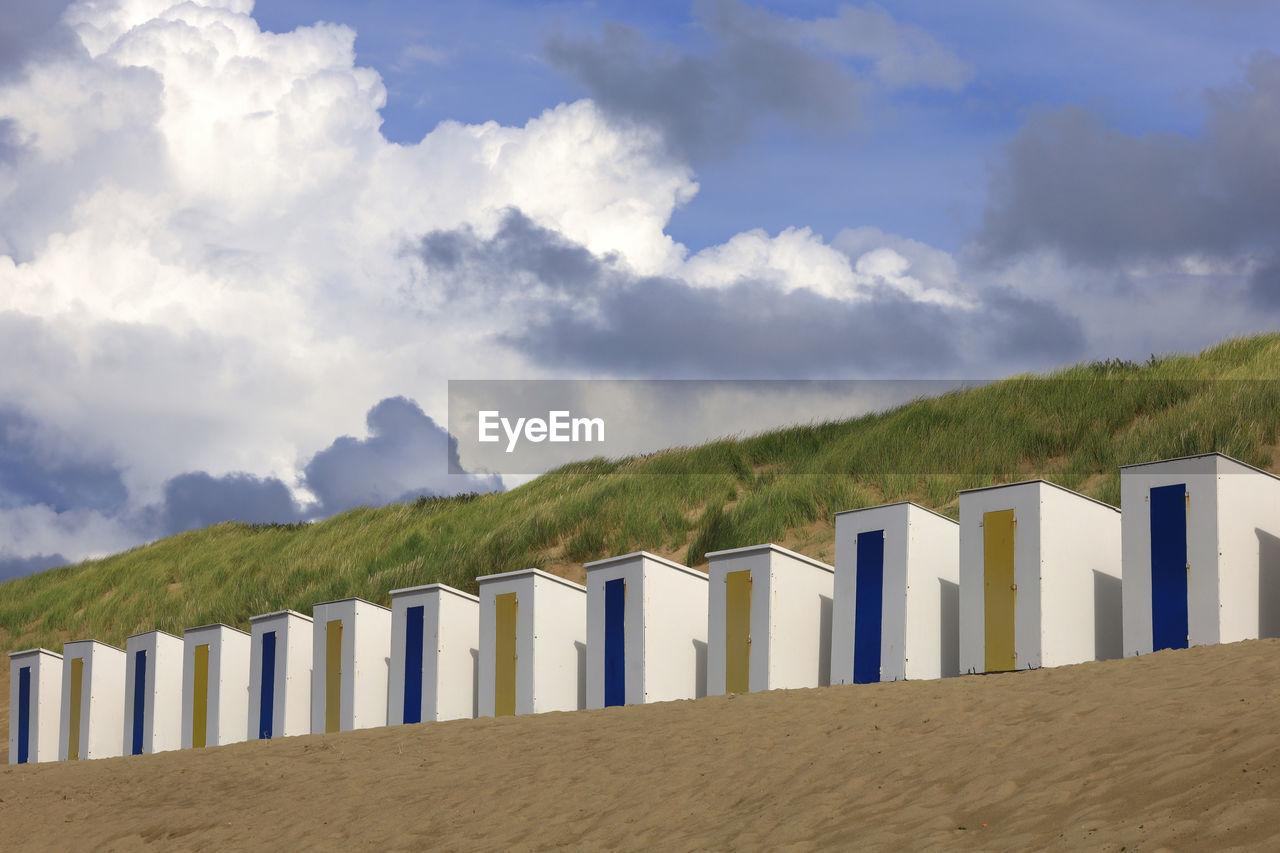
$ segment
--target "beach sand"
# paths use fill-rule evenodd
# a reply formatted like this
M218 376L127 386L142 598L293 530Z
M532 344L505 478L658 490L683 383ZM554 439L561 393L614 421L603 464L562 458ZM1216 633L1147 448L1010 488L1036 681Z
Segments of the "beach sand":
M926 681L774 692L584 712L438 723L260 742L150 756L0 769L0 846L26 849L202 849L288 847L403 849L643 848L898 849L938 848L1127 850L1260 848L1280 845L1280 640L1263 640L1048 670Z

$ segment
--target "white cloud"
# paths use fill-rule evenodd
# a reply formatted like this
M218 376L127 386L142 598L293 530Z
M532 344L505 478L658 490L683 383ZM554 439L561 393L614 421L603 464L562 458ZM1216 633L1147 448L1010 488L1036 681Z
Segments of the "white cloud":
M761 229L740 233L723 244L700 251L674 272L696 286L724 288L747 279L769 282L785 293L804 288L822 296L852 302L869 299L878 288L888 288L916 302L963 307L972 303L960 290L956 261L947 253L910 239L890 235L873 228L845 229L829 245L808 228L786 228L774 238Z
M808 228L787 228L772 238L761 228L736 235L724 244L708 248L691 257L679 272L690 283L706 287L728 287L744 279L755 279L772 283L785 293L802 287L824 296L849 300L858 298L863 281L855 273L846 257L826 244Z
M122 520L105 516L98 511L79 509L68 510L60 513L45 505L33 505L10 509L0 509L0 541L5 542L0 554L0 560L10 557L60 554L70 560L105 556L139 544L136 532Z
M870 246L856 256L803 228L747 232L692 256L664 230L673 213L699 190L689 166L670 159L656 130L611 124L590 100L555 106L520 127L444 122L414 146L389 143L379 131L386 92L377 72L355 65L353 30L325 23L280 34L260 31L248 0L83 0L65 13L83 48L44 58L0 86L0 120L10 120L19 150L0 172L0 400L95 448L120 469L134 510L157 500L165 480L186 471L246 472L300 486L300 465L340 434L363 434L365 412L380 399L407 394L442 421L446 378L537 374L513 351L486 342L527 319L500 304L478 304L467 314L432 298L434 282L407 247L429 230L468 226L492 234L509 208L640 275L668 274L711 288L750 278L842 299L857 299L870 287L888 285L921 302L955 297L955 273L919 244ZM98 515L29 508L0 520L22 553L57 551L73 556L128 544L119 522Z

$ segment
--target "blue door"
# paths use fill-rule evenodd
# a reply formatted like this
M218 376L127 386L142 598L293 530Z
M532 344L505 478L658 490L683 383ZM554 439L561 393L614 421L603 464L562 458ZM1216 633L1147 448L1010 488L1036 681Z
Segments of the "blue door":
M147 655L145 649L136 651L135 658L132 732L132 747L131 754L140 756L143 752L144 730L145 724Z
M30 667L21 667L19 671L18 728L17 763L21 764L28 763L29 759L31 684L31 672Z
M276 645L276 631L263 633L262 641L259 728L259 739L271 739L273 734Z
M1185 483L1152 488L1150 492L1150 525L1153 650L1187 648L1189 629L1188 619L1187 498Z
M624 628L625 586L625 579L615 579L605 582L605 706L624 705L626 700L625 689L625 632Z
M422 698L424 618L424 605L407 608L405 664L403 700L403 723L421 723Z
M883 566L884 530L859 532L856 542L854 667L854 683L874 683L880 681L882 612L883 606Z

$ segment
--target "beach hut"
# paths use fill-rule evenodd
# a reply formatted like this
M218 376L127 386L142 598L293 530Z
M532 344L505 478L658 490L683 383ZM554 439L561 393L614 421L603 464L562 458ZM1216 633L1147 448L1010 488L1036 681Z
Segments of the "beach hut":
M830 646L834 567L771 543L708 553L709 566L708 693L712 695L776 689L823 686L830 683Z
M960 666L962 672L992 672L1065 665L1121 655L1120 510L1042 479L961 491L959 495L960 529Z
M182 672L184 652L184 640L163 631L155 630L128 637L126 644L126 674L123 740L125 755L149 754L182 748Z
M348 598L313 605L313 622L311 722L311 733L335 732L382 726L386 724L391 633L391 613L389 609L358 598Z
M63 651L59 760L93 759L120 756L122 752L122 732L125 698L125 653L120 649L95 640L67 642Z
M313 649L313 621L311 617L291 610L283 610L251 617L251 644L247 725L250 739L266 739L309 734L311 730L311 673Z
M200 748L239 742L248 739L247 717L251 635L227 625L218 623L190 629L184 632L184 654L182 684L182 748Z
M391 591L392 643L387 725L471 718L476 716L478 697L479 623L479 598L446 585L438 583Z
M531 569L479 577L480 623L479 717L575 710L585 707L586 612L586 587L537 569Z
M59 737L63 660L63 656L42 648L10 652L9 734L8 751L10 765L54 761L59 759Z
M932 679L959 674L959 523L909 501L837 513L835 524L835 570L831 654L831 683L867 683L905 679Z
M1124 654L1131 656L1163 649L1280 636L1280 478L1217 452L1122 467L1123 547Z
M706 694L707 615L708 585L707 574L647 552L637 552L585 564L587 597L587 683L586 706L590 708L696 698Z

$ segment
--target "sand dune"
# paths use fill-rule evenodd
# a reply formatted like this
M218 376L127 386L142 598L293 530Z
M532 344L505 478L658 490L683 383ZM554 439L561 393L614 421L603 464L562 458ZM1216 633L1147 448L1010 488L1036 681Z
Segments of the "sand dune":
M137 849L157 841L182 849L314 844L326 848L618 848L953 848L1130 850L1280 846L1280 690L1280 641L1264 640L1063 668L993 676L766 693L596 711L434 724L280 740L153 756L6 768L0 772L0 844L27 849Z

